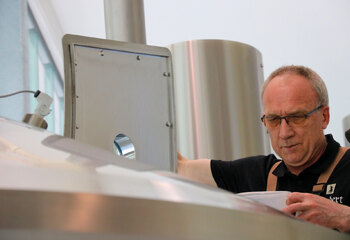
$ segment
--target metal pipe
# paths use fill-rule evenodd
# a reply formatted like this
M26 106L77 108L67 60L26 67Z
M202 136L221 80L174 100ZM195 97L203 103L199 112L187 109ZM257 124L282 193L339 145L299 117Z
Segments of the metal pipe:
M143 0L104 0L105 23L106 31L106 38L109 39L121 41L137 43L146 44L145 20L144 15L144 7Z

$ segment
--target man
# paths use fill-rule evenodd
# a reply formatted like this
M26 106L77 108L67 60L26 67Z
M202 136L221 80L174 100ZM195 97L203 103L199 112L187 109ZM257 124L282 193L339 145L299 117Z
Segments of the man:
M237 193L250 191L283 190L292 192L286 200L287 206L282 211L293 216L298 211L297 218L344 232L350 231L350 187L346 184L350 183L350 151L342 147L329 135L325 136L323 131L327 127L330 118L327 89L321 78L311 69L301 66L285 66L274 71L265 82L261 94L264 111L261 119L269 134L272 146L275 152L281 157L282 161L278 160L274 155L251 157L234 161L227 161L200 159L194 161L188 160L178 154L178 174Z

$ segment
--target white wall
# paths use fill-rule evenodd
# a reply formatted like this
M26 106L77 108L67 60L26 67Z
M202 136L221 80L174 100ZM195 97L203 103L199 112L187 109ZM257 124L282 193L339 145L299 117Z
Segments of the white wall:
M331 122L326 132L331 132L340 143L344 143L342 120L346 115L350 114L350 93L350 60L350 0L296 0L292 1L280 0L144 0L147 38L147 43L151 45L164 46L177 42L193 39L222 39L242 42L253 46L260 50L263 56L266 76L279 66L287 64L306 65L317 71L325 81L329 91L331 112ZM103 0L51 0L62 25L64 33L78 34L95 37L104 38L104 31Z

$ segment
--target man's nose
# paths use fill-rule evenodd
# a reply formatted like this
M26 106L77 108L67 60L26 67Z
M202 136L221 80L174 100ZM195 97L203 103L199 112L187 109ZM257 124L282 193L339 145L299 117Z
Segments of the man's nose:
M279 132L279 137L283 139L286 139L292 137L294 134L294 129L288 124L287 120L283 118L284 119L281 119L280 127Z

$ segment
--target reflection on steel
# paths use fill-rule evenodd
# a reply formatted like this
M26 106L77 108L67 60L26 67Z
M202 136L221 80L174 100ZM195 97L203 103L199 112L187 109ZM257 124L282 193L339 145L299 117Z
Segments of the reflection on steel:
M259 93L263 80L262 60L259 51L248 45L236 42L219 40L196 40L174 44L169 47L172 53L175 89L175 101L177 125L177 135L178 151L188 158L206 158L230 160L252 155L265 154L270 152L269 140L267 134L259 120L262 112Z
M0 227L0 236L4 239L85 239L175 239L240 239L244 240L255 239L263 240L306 239L328 239L347 239L346 235L330 230L282 217L239 211L230 211L219 208L172 202L123 197L105 196L93 194L31 191L0 190L0 212L1 216Z
M118 155L121 156L132 159L135 159L135 148L131 140L126 135L122 134L118 134L115 139L114 142L115 150Z
M29 239L44 240L80 239L95 240L126 239L130 240L149 239L217 239L279 240L302 239L315 240L330 239L334 240L348 239L348 235L291 218L278 211L248 199L208 186L196 183L170 172L156 172L144 164L117 156L111 152L93 147L78 141L53 134L21 123L17 123L0 118L0 239Z

